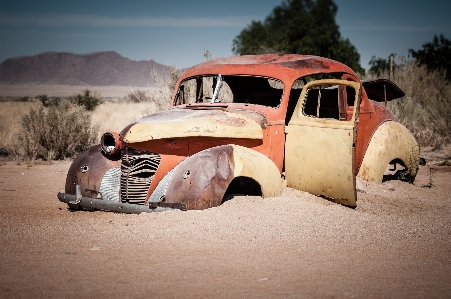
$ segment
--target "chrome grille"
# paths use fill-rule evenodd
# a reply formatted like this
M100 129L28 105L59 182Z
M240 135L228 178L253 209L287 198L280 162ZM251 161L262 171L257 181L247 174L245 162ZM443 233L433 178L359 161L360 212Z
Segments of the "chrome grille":
M100 184L99 191L102 195L102 199L115 201L119 201L119 195L120 183L121 171L120 167L113 167L107 171L103 177L101 182Z
M155 153L136 150L129 147L122 148L121 157L122 157L121 170L121 201L133 204L144 204L148 190L160 163L161 159L159 155Z

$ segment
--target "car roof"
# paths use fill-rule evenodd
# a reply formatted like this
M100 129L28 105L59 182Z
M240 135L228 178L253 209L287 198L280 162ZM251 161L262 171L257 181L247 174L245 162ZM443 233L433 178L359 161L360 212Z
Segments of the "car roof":
M253 55L233 56L222 58L211 59L187 69L181 76L179 80L198 75L216 74L231 75L257 75L271 77L286 81L293 81L301 77L311 75L322 73L347 73L358 79L357 74L349 67L339 62L329 59L317 56L309 55L287 54L268 54L266 55Z

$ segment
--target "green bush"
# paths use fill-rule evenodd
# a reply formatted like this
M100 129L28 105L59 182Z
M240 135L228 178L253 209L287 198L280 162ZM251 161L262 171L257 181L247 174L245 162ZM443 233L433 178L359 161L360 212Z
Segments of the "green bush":
M103 103L103 101L101 100L99 95L95 92L91 92L91 91L87 89L85 90L84 90L80 93L76 95L69 98L69 99L72 103L83 107L87 110L89 111L93 111L97 106Z
M97 135L96 128L91 129L91 119L90 114L81 107L72 104L66 101L62 101L57 106L52 106L47 109L43 107L36 109L31 108L28 114L23 115L20 123L21 127L21 132L19 136L19 141L27 159L32 161L38 157L42 157L49 160L54 159L64 159L75 155L81 152L94 142Z

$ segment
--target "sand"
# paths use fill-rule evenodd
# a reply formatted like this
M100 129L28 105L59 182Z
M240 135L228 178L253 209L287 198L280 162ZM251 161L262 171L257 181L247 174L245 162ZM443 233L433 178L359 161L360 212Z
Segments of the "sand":
M177 211L136 215L117 214L108 212L69 211L56 197L57 191L63 191L70 160L29 167L10 162L0 167L0 298L451 298L451 167L433 166L433 188L420 187L429 183L429 166L422 166L414 185L396 181L386 182L381 185L365 184L358 194L358 208L352 209L294 189L284 188L282 197L268 198L236 196L219 207L201 211Z

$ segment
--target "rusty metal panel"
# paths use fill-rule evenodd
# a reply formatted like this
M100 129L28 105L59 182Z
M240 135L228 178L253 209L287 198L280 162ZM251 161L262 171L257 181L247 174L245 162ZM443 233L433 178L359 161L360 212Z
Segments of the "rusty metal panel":
M166 210L182 209L182 206L170 207L156 206L151 208L148 206L132 204L125 203L118 201L105 200L100 198L94 198L79 196L81 197L76 198L76 195L60 193L58 193L57 196L60 201L68 204L69 205L73 205L74 202L77 202L79 206L83 207L86 209L90 210L94 209L121 213L134 214L147 213L168 211Z
M409 174L414 179L418 171L419 157L419 147L413 135L402 125L393 121L388 121L379 126L372 137L358 173L359 177L364 180L376 183L381 183L383 178L384 172L388 164L395 159L399 159L403 161L405 167L407 167Z
M260 185L263 197L280 196L282 191L282 184L281 175L276 165L266 156L256 151L241 146L233 145L225 145L208 149L198 153L180 163L170 174L171 178L166 188L166 193L164 197L164 202L169 203L185 203L187 209L204 209L220 205L227 189L231 181L237 177L245 177L253 179Z
M262 128L257 122L242 114L235 113L219 110L210 111L208 110L181 110L175 109L163 113L157 114L153 117L144 118L121 133L124 142L129 143L141 142L145 141L165 138L186 137L202 136L209 137L263 139ZM173 117L176 113L177 118Z
M358 134L356 142L356 171L359 170L364 156L367 150L370 141L373 134L378 127L383 123L387 121L394 121L396 120L392 113L381 104L380 103L372 102L372 108L370 112L368 109L361 109L360 111L358 127Z
M65 193L70 194L75 194L75 189L76 185L82 186L81 191L82 196L93 198L100 196L99 191L100 185L104 175L111 168L120 166L120 156L119 154L107 156L101 151L101 145L96 145L83 153L76 158L69 169L66 180Z
M167 187L167 191L165 198L165 203L185 203L188 210L196 209L198 210L218 206L221 202L229 184L234 177L234 167L233 146L221 146L208 149L197 154L185 160L173 171L172 178Z
M357 74L350 68L343 64L333 60L321 57L308 55L286 54L270 54L266 55L252 55L234 56L222 58L212 59L192 67L182 74L176 86L185 79L195 75L206 74L221 74L225 75L230 74L255 75L272 77L290 83L302 76L323 73L329 73L344 72L349 74L358 79Z

